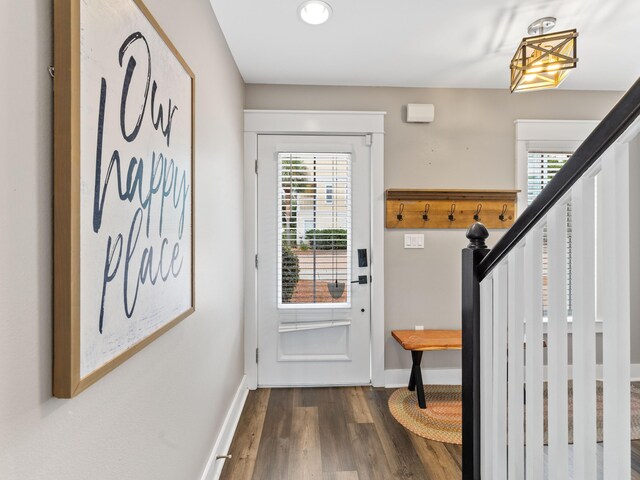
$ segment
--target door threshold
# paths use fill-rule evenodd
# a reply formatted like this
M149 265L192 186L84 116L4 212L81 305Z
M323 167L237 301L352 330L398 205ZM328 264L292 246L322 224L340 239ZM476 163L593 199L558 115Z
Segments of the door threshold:
M367 383L360 383L338 384L320 384L322 385L314 384L297 384L275 385L266 385L258 384L256 388L273 388L271 389L280 388L324 388L347 387L369 387L373 386L371 381Z

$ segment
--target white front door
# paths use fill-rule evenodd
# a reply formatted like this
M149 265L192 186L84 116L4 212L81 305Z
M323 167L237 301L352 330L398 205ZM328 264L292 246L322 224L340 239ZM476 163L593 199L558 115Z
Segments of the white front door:
M258 382L259 386L370 384L370 282L369 269L370 237L370 151L366 136L302 136L258 135L258 343L259 347Z

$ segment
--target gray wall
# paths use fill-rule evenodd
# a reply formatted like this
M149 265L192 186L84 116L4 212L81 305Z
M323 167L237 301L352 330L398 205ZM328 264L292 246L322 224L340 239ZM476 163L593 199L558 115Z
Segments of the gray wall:
M640 209L640 137L630 144L630 237L631 241L630 246L630 281L631 303L630 307L631 315L631 363L636 364L640 363L640 295L637 294L640 292L640 249L636 248L640 237L640 215L637 214Z
M511 95L506 88L501 90L291 86L287 85L246 85L246 108L267 109L369 110L386 111L385 128L385 188L470 188L515 189L515 119L598 119L603 117L621 96L619 92L551 91ZM425 230L425 250L404 250L402 241L405 230L387 230L385 237L385 310L386 352L385 365L387 369L410 367L409 357L390 337L390 330L423 325L427 328L460 328L460 251L467 243L463 230ZM431 124L408 124L403 122L404 115L403 106L409 103L433 103L436 109L435 122ZM426 353L423 365L427 367L454 367L460 365L458 352ZM494 244L503 231L492 231L489 244Z
M234 204L242 212L242 176L243 84L208 0L146 0L146 4L196 74L196 269L196 313L72 400L51 398L52 178L52 91L47 68L52 62L52 3L35 0L5 0L0 21L0 30L7 41L0 46L2 69L0 80L0 143L3 149L0 159L0 373L0 476L3 480L198 479L243 375L242 216L228 216L222 205Z

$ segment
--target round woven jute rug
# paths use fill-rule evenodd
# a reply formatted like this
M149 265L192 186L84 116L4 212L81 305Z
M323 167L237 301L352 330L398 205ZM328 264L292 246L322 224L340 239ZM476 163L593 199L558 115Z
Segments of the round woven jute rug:
M424 410L419 408L415 391L410 391L406 388L401 388L392 393L388 402L391 413L398 422L413 433L425 438L441 442L462 445L462 414L461 385L426 385L424 389L427 406Z

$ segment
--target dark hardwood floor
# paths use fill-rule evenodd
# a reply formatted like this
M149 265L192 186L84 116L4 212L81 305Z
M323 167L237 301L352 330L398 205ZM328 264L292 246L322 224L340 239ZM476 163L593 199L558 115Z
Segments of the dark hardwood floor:
M427 440L404 429L389 413L387 402L393 390L367 387L346 387L342 388L308 388L260 389L249 393L230 451L233 458L226 460L221 479L292 480L313 479L332 480L403 479L452 480L461 479L461 447Z
M640 440L631 440L631 456L632 480L640 480Z
M387 406L388 399L393 390L367 387L346 387L342 388L308 388L262 389L250 392L230 449L232 458L226 461L221 478L227 480L292 480L315 479L328 480L409 479L432 480L455 480L461 478L461 447L423 439L403 428L391 415ZM631 441L632 480L640 480L640 440ZM598 478L602 478L602 444L598 444L599 470Z

